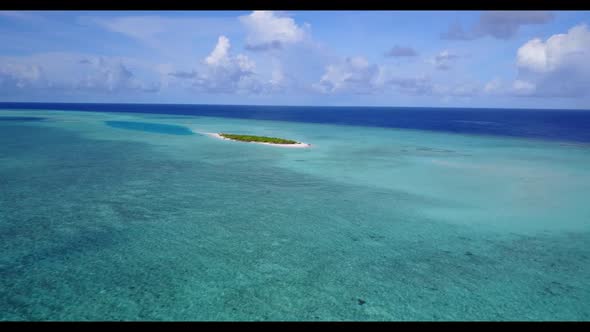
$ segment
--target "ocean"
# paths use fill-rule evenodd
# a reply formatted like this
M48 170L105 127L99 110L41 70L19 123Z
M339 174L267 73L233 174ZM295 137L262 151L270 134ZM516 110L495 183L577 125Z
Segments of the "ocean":
M0 103L0 320L107 320L304 321L589 320L590 314L590 112L566 110L330 107L98 104ZM295 149L215 139L201 132L223 132L281 137L311 144L310 148Z

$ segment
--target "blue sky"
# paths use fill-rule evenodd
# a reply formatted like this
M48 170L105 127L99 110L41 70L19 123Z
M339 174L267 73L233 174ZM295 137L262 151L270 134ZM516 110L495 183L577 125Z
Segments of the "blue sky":
M216 11L113 11L72 11L62 12L0 11L0 101L180 103L213 104L312 105L543 108L565 108L590 109L590 11L545 12L541 11L480 12L470 11Z

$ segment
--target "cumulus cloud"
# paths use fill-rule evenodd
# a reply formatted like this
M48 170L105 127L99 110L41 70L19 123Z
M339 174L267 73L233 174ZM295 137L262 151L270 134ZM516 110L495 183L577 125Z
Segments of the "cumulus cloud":
M541 72L547 70L548 68L547 64L546 47L545 43L540 39L537 38L529 41L518 49L517 56L517 64L520 68L524 68L529 70Z
M246 56L241 54L233 56L229 53L231 46L229 39L224 36L220 36L214 49L204 60L205 67L203 71L197 74L193 79L192 83L195 88L209 92L218 93L228 93L243 90L255 91L259 89L257 82L254 76L255 63Z
M30 88L37 88L46 86L47 84L44 78L42 67L35 64L31 65L27 64L11 63L0 63L0 86L4 90Z
M119 91L133 91L156 92L160 89L158 83L146 83L138 79L134 73L126 66L120 62L107 59L103 57L88 58L83 59L79 62L92 67L85 72L85 76L74 82L73 89L86 89L96 91L110 92Z
M536 25L545 24L553 20L554 16L551 12L541 11L486 11L481 14L478 23L470 29L466 30L457 22L451 24L448 31L441 34L441 38L452 40L471 40L488 36L499 39L508 39L514 36L519 30L521 26L530 25Z
M395 45L391 50L386 53L386 56L391 57L414 57L418 55L418 54L414 49L410 47L404 47Z
M548 97L577 98L590 96L590 63L586 60L590 54L590 32L587 25L581 24L570 29L565 33L553 35L545 40L538 38L531 39L520 47L516 53L516 65L518 70L515 80L504 82L498 78L489 81L484 88L484 92L489 95L508 95L524 97Z
M44 90L76 92L89 91L114 93L124 91L132 91L155 92L159 90L159 85L155 83L147 83L139 79L130 68L119 59L64 53L47 53L29 56L15 57L0 57L0 86L3 92L8 93L26 90L31 92Z
M535 96L536 91L537 87L535 83L524 79L516 79L508 82L498 78L494 78L486 83L483 87L482 92L489 96L505 96L528 97Z
M221 65L228 65L230 61L228 54L228 52L231 46L228 38L224 36L220 36L216 45L214 49L209 56L205 59L205 63L212 66Z
M219 36L216 45L209 55L201 62L201 68L184 71L169 71L168 75L187 83L191 88L198 91L210 93L251 93L258 94L276 90L282 84L284 76L281 70L275 69L272 73L270 79L265 81L257 74L255 62L243 54L231 55L231 44L229 39L225 36Z
M462 97L475 95L479 93L480 89L477 84L472 83L454 84L447 83L443 84L435 84L429 77L424 75L411 77L405 77L398 74L391 68L369 63L365 58L357 56L346 58L341 62L327 66L325 72L318 82L313 85L314 89L318 92L326 94L351 93L358 94L371 94L392 91L408 95L453 96L457 96Z
M246 49L253 51L264 51L277 49L281 49L284 45L297 43L305 39L306 33L306 29L310 29L308 23L302 27L296 24L295 20L287 16L271 11L255 11L248 15L239 17L240 22L246 27L248 33L247 40Z
M521 95L550 96L573 97L590 95L590 63L587 59L590 55L590 32L587 25L583 24L574 27L564 34L555 34L544 41L538 38L532 39L520 47L517 52L516 61L518 69L518 78L513 84L513 91Z
M319 91L325 93L349 92L354 93L373 93L378 87L379 66L375 65L370 65L365 58L358 56L356 57L350 57L346 58L340 63L327 66L326 71L318 83L314 84L314 88Z
M572 67L587 70L590 66L588 65L587 56L590 55L590 33L586 24L573 27L566 34L557 34L550 37L545 42L538 38L532 39L519 48L517 54L517 64L520 68L536 72L544 73L563 69L563 67Z

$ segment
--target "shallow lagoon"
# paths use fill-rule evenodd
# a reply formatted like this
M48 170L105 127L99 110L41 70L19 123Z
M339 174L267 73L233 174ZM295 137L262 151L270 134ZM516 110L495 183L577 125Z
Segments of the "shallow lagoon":
M590 318L590 206L586 203L590 188L590 146L586 144L363 127L191 116L163 118L156 115L45 111L1 111L0 117L44 117L45 121L0 121L0 310L1 320L586 320ZM105 120L180 126L203 132L237 132L256 135L287 137L313 144L311 149L291 149L218 140L202 135L182 135L110 127Z

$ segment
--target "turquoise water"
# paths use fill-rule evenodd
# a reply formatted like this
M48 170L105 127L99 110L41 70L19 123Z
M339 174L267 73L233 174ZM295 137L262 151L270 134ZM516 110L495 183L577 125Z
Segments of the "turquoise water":
M0 130L0 320L514 320L588 320L590 316L590 144L377 128L207 117L21 110L1 112ZM292 139L313 144L311 149L292 149L215 139L204 135L176 135L190 129L199 132L235 132ZM40 117L42 121L20 121L17 117Z

